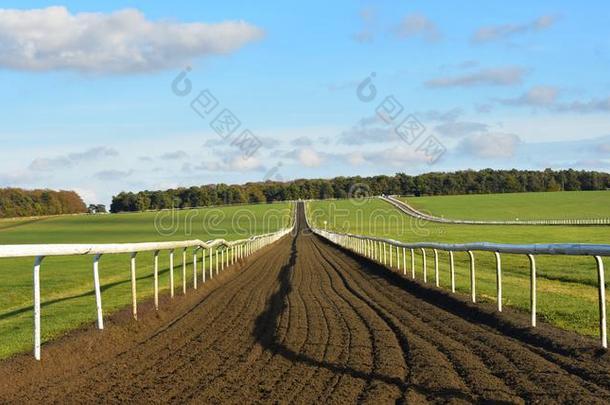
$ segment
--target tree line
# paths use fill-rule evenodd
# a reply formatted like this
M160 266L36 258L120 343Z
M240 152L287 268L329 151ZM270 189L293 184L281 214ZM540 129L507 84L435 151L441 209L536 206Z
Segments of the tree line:
M81 198L76 192L63 190L55 191L46 189L42 190L27 190L16 188L5 188L0 190L0 218L66 214L81 213L88 212L85 204Z
M330 179L302 179L286 182L269 181L248 183L241 185L216 184L155 191L122 192L113 197L110 212L137 211L210 206L243 203L258 203L302 199L321 199L359 197L367 195L394 194L419 196L424 195L476 194L495 193L556 191L601 190L610 189L610 173L590 171L562 170L556 171L549 169L542 171L518 170L499 170L485 169L480 171L466 170L447 173L443 172L435 172L412 176L400 172L392 176L383 175L368 177L337 177Z

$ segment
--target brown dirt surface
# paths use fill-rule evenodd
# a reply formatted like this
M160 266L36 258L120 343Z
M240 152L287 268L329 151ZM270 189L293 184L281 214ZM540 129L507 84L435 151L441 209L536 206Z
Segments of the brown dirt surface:
M139 321L131 321L129 309L107 318L107 328L101 333L92 325L44 346L42 362L37 362L27 353L0 363L0 403L46 402L51 403L109 402L114 403L270 403L391 403L556 402L610 403L610 359L607 352L596 349L598 342L542 324L534 329L527 327L527 316L507 310L498 315L491 305L474 305L457 296L411 280L314 236L305 225L302 204L298 208L298 231L233 266L198 289L172 301L165 296L157 313L149 303L143 304Z

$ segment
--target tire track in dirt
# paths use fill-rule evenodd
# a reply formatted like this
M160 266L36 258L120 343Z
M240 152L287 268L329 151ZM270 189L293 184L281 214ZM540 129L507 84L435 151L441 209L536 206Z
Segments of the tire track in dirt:
M103 402L199 403L206 402L332 402L404 403L437 402L567 402L608 403L610 399L610 360L608 354L594 349L596 342L542 325L534 330L522 326L520 315L507 311L499 316L484 305L471 306L465 300L405 279L395 273L306 232L303 210L299 205L297 236L288 236L239 263L185 297L177 297L170 306L168 297L162 297L162 310L155 314L150 303L142 303L142 315L137 323L131 320L129 309L110 317L103 335L91 326L45 346L41 364L25 354L0 363L0 403L30 402L71 403L88 401ZM74 356L74 351L82 351L82 356Z

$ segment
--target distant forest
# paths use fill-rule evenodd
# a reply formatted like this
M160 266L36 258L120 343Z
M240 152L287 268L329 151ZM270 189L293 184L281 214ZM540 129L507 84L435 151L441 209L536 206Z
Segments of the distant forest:
M224 184L197 186L159 191L123 192L113 197L111 212L155 210L175 207L182 208L229 204L270 202L300 199L321 199L355 197L366 195L392 194L411 195L439 195L555 191L601 190L610 189L610 173L568 170L555 171L548 169L541 171L509 170L498 170L486 169L478 171L467 170L448 173L438 172L412 176L401 173L391 176L384 175L369 177L338 177L331 179L303 179L286 182L258 182L241 185L228 185Z
M76 192L72 191L34 190L25 190L17 188L5 188L0 190L0 218L35 216L64 214L83 213L88 211L82 199Z

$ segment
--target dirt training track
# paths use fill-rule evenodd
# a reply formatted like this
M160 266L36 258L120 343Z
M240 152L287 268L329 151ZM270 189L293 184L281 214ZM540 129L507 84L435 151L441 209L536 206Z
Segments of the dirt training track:
M261 251L185 297L176 298L170 306L168 298L160 304L166 309L155 315L149 304L137 323L129 319L129 310L109 318L109 327L102 333L91 327L44 346L42 363L35 362L28 354L0 363L0 402L176 402L213 403L288 402L314 403L329 402L477 402L489 400L519 403L531 401L601 403L610 402L610 360L607 353L595 350L596 342L543 325L534 331L526 327L527 318L510 312L498 316L488 306L474 306L438 290L427 288L331 245L309 232L304 222L302 206L298 208L298 232Z

